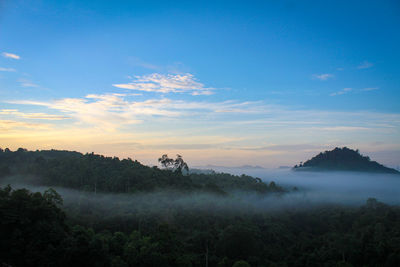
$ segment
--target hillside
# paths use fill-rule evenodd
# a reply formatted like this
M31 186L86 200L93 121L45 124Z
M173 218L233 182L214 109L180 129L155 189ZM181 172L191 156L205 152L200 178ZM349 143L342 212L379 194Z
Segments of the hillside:
M383 173L400 174L397 170L383 166L375 161L371 161L369 157L361 155L358 150L353 150L346 147L340 148L336 148L330 151L326 151L317 155L311 159L306 161L302 164L294 166L294 170L310 170L308 171L317 170L342 171L359 171L364 172Z
M129 158L120 160L116 157L106 157L92 153L82 154L77 152L53 150L29 151L21 148L16 151L4 150L0 149L0 182L5 183L4 179L10 179L15 182L49 186L58 186L92 192L102 192L125 193L146 192L160 190L197 191L204 191L219 194L226 194L232 191L249 191L261 193L276 192L283 192L283 189L273 183L269 186L259 179L244 175L238 176L222 173L199 174L193 173L184 176L181 171L176 171L146 166L137 161Z

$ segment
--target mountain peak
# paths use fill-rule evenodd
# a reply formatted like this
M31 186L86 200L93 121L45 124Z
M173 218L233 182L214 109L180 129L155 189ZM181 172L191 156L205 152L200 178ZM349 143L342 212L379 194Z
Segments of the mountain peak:
M294 166L294 170L317 170L340 171L357 171L366 172L383 173L387 173L400 174L397 170L390 168L384 166L375 161L371 161L371 160L368 156L364 156L360 154L359 149L355 150L345 147L341 148L337 147L330 151L322 152L310 159L299 165Z

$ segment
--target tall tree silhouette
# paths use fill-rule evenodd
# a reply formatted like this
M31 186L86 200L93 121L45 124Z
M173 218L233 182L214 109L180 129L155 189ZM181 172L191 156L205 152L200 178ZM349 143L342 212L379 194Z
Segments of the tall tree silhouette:
M174 166L175 170L181 172L179 171L185 170L187 173L189 170L189 168L187 164L183 159L181 155L177 154L177 157L174 162Z
M168 169L172 166L174 165L174 161L171 157L170 159L167 154L165 154L161 156L158 160L158 161L164 168Z

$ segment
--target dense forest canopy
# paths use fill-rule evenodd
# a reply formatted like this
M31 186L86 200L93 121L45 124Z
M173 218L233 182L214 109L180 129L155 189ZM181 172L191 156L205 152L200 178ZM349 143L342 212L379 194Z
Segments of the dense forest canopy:
M0 149L0 177L15 176L14 180L18 179L22 182L39 185L56 186L95 192L131 193L140 192L145 192L168 189L188 192L199 191L213 192L217 194L225 194L238 190L242 191L257 192L262 194L270 192L284 192L282 188L273 183L267 185L260 179L245 175L237 176L224 173L190 173L186 163L179 154L176 160L170 159L165 155L160 160L165 169L145 166L136 160L128 159L120 159L116 157L107 157L92 153L82 154L77 152L53 150L29 151L21 148L15 151Z
M385 173L400 174L397 170L386 167L380 164L375 161L371 161L369 157L361 155L358 150L353 150L346 147L340 148L336 147L336 148L330 151L326 151L320 153L314 157L298 165L294 166L294 170L326 170L349 171L357 171L368 172Z
M362 207L327 206L304 210L291 210L278 213L261 213L257 212L243 216L234 212L217 213L207 212L170 211L169 219L154 216L122 217L104 221L103 228L93 229L84 221L77 225L73 214L65 215L60 197L53 189L42 193L34 193L24 189L14 190L10 187L0 188L0 260L2 266L190 266L345 266L400 266L400 207L386 205L370 198Z

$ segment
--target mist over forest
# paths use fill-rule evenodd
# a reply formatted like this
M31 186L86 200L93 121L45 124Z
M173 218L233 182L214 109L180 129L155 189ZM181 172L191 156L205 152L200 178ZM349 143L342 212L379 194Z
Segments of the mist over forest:
M84 155L76 152L60 151L41 151L31 152L24 149L20 149L14 152L1 150L0 158L3 174L0 180L0 186L10 185L14 188L27 188L34 192L38 191L43 192L50 187L56 189L63 199L66 210L75 211L83 207L95 210L97 214L116 215L145 212L159 214L171 209L188 210L206 210L249 213L253 212L280 211L287 209L305 209L325 205L340 205L359 206L364 204L367 199L374 198L387 204L398 205L400 201L400 174L348 171L299 171L295 168L266 169L262 168L236 168L216 167L212 170L206 169L194 169L190 171L188 165L180 156L175 160L165 155L159 159L165 170L143 165L136 161L107 157L91 154ZM171 171L171 165L176 171Z
M5 219L0 222L1 247L0 258L16 266L67 266L84 264L88 266L297 266L319 266L329 261L329 266L396 266L400 261L398 246L400 175L374 172L332 171L293 168L275 169L251 168L191 169L180 154L174 159L164 155L159 158L160 166L146 166L135 160L106 157L92 153L83 154L76 152L51 150L31 151L21 148L15 151L0 149L0 216ZM352 160L358 161L362 156L357 152ZM369 158L361 166L370 166ZM342 162L343 158L334 160L336 165ZM20 240L21 233L26 239Z
M374 173L343 171L321 172L297 172L293 171L289 168L279 169L243 169L222 167L214 169L217 171L230 173L238 175L245 174L255 177L259 177L267 183L273 181L284 187L291 188L295 187L299 188L302 193L301 198L306 198L317 201L347 204L359 204L364 202L368 197L373 197L390 204L399 204L400 200L400 176L396 174Z
M323 205L336 204L354 206L363 205L368 198L374 198L387 204L400 205L400 176L392 174L374 174L351 172L336 172L330 173L308 172L296 172L286 169L241 170L236 168L224 168L217 171L231 173L239 176L244 173L254 177L259 177L267 184L273 182L284 188L285 192L263 195L252 192L235 190L228 196L204 192L181 192L170 189L164 190L160 189L154 192L130 194L122 193L98 193L69 189L61 187L52 187L64 198L64 206L68 209L73 209L82 205L90 206L103 213L123 212L127 213L145 211L152 213L161 213L167 209L198 210L210 209L224 211L249 212L280 211L286 209L305 209ZM1 179L0 186L5 186L9 184L14 188L26 188L34 192L43 192L49 187L29 184L19 182L20 178L11 176Z

